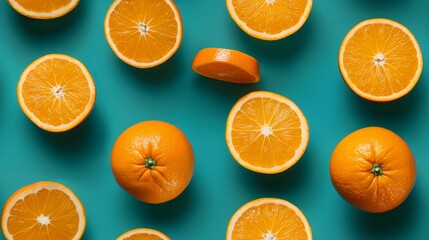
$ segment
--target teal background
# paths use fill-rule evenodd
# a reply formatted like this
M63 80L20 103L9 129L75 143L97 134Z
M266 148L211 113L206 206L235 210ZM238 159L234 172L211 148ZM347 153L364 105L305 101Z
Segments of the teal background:
M374 103L361 99L348 89L342 79L337 66L337 54L344 35L357 23L368 18L383 17L398 21L410 29L420 43L424 58L429 55L429 0L315 0L309 19L297 33L283 40L271 42L254 39L242 32L229 16L224 0L175 0L182 14L184 29L183 41L179 50L169 61L155 68L143 70L133 68L120 61L109 48L104 36L104 16L112 1L82 0L74 11L59 19L47 21L32 20L18 14L3 0L0 4L0 202L2 206L13 192L26 185L41 180L57 181L71 188L83 202L87 216L87 225L83 240L101 240L114 239L122 233L133 228L146 227L157 229L178 240L210 239L224 239L228 222L233 213L244 203L259 197L277 197L285 199L298 206L307 217L312 228L315 240L406 239L419 240L429 239L428 215L429 181L428 141L429 123L428 73L425 67L419 82L411 93L399 100L389 103ZM345 136L356 129L375 125L393 130L409 144L415 156L418 169L417 181L409 198L398 209L382 214L369 214L356 209L341 199L332 186L329 176L329 161L333 148ZM232 106L241 96L255 90L273 91L292 99L306 115L310 126L310 141L305 155L294 167L283 173L275 175L262 175L251 172L238 165L229 154L224 138L226 118ZM173 201L159 205L141 203L130 196L116 184L110 169L110 152L114 142L121 132L133 124L150 119L167 121L179 127L190 139L195 151L195 173L190 185L183 194ZM64 133L50 133L39 129L22 112L16 99L16 86L21 73L33 60L50 53L64 53L81 60L92 74L97 88L96 106L88 119L76 128ZM207 79L191 71L191 63L196 53L204 47L222 47L240 50L258 59L261 71L261 82L253 85L240 85Z

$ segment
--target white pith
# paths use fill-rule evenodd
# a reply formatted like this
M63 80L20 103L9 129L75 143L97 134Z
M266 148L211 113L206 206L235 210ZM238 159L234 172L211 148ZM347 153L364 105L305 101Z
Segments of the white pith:
M37 222L38 222L43 225L49 225L50 223L50 219L49 217L42 214L43 215L41 215L37 218Z
M146 24L142 23L139 23L137 27L139 32L142 36L145 36L149 34L150 27Z
M261 134L265 136L266 137L267 137L273 134L273 130L272 127L267 124L266 124L262 126L261 129Z
M379 52L380 53L377 53L374 57L374 65L378 67L380 66L380 67L384 66L384 65L386 62L386 58L384 54Z

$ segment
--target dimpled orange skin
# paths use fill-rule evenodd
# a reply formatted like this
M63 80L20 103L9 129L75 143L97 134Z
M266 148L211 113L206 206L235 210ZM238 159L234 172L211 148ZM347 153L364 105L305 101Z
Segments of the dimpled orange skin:
M130 194L141 201L155 204L167 202L175 198L183 192L189 184L193 174L194 168L194 156L191 144L182 131L173 125L162 121L145 121L132 126L124 131L118 138L115 143L111 155L111 165L114 176L119 185Z
M330 163L330 174L332 183L339 194L349 203L365 211L376 213L385 212L393 209L400 205L408 196L412 189L416 179L416 164L412 153L406 142L400 137L392 131L378 127L369 127L355 131L344 138L336 147L332 155Z

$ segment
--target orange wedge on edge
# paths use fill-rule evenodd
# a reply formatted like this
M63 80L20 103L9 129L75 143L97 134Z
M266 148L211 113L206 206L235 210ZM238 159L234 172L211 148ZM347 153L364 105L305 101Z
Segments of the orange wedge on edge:
M231 218L228 224L226 236L226 240L238 240L259 239L263 240L278 239L289 239L312 240L312 231L308 222L301 210L291 203L283 199L271 198L261 198L249 202L245 204L237 210Z
M161 232L158 231L153 229L145 228L138 228L126 232L117 238L116 240L170 240L170 238Z
M78 4L80 0L39 0L35 1L23 0L8 0L9 4L19 13L27 17L37 19L51 19L60 17L66 14L74 9Z
M17 97L21 108L30 120L42 129L53 132L61 132L69 130L81 123L89 115L93 108L96 96L95 84L90 74L84 65L78 60L66 55L55 54L51 54L42 57L36 60L25 69L22 74L17 87Z
M313 2L312 0L290 0L286 1L282 0L226 0L226 4L230 15L236 24L246 33L253 37L264 40L278 40L286 37L298 31L305 23L311 11Z
M244 53L235 50L218 48L205 48L198 52L193 61L192 65L192 69L196 72L204 76L214 79L236 83L255 83L260 81L260 74L258 61L254 58Z
M79 240L84 232L86 224L86 218L83 206L77 196L69 189L63 185L55 182L39 182L24 187L15 192L7 201L4 207L2 215L2 230L7 240L43 240L50 239L73 240Z
M344 80L347 84L356 94L365 99L373 101L382 102L392 101L402 97L409 93L417 83L422 72L423 66L422 52L417 41L411 32L404 26L394 21L387 19L370 19L360 23L351 29L344 39L339 52L339 67Z
M105 33L108 43L114 52L121 60L130 65L139 68L150 68L161 64L171 58L178 49L182 39L182 22L180 13L177 7L172 0L115 0L112 4L107 13L105 19Z
M248 94L238 100L232 108L227 119L226 130L226 142L229 150L233 157L239 164L248 169L256 172L270 174L278 173L284 171L294 165L299 160L306 150L309 138L309 129L307 121L304 115L297 105L289 99L285 97L271 92L261 91L256 91Z

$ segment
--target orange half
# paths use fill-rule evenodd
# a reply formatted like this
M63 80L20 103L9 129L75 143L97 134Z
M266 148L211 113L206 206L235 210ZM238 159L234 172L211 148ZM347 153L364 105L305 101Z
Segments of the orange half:
M150 68L161 64L171 58L178 49L182 39L182 22L180 13L175 3L171 0L115 0L112 4L107 13L105 19L105 33L108 43L114 52L121 60L130 65L139 68Z
M244 167L255 172L271 174L282 172L294 165L299 160L306 150L309 138L309 129L307 121L304 115L297 105L289 99L283 96L271 92L261 91L256 91L248 94L238 100L231 110L228 117L226 127L226 141L229 151L237 162Z
M231 218L228 224L226 236L226 240L240 240L259 239L263 240L278 239L289 239L312 240L312 231L307 219L300 209L286 200L274 198L260 198L247 203L238 209Z
M210 78L235 83L254 83L259 82L260 78L259 64L257 60L251 56L236 50L217 48L207 48L200 50L194 58L192 65L192 69L197 73Z
M61 132L69 130L81 123L89 115L93 108L96 96L95 84L90 74L84 65L78 60L66 55L56 54L49 54L36 60L27 67L23 72L17 86L17 95L20 106L23 111L31 121L44 130L54 132Z
M68 188L56 182L39 182L24 187L15 192L7 201L3 209L2 218L2 230L7 240L43 240L50 239L73 240L79 240L84 232L86 224L86 218L83 206L77 196Z
M253 37L264 40L278 40L286 37L298 31L305 23L311 11L313 2L312 0L226 0L226 4L230 15L236 24L246 33Z
M19 13L27 17L37 19L51 19L60 17L66 14L74 9L78 4L80 0L39 0L35 1L31 0L8 0L9 4Z
M392 101L402 97L409 93L417 83L420 77L423 66L422 52L417 41L411 32L404 26L394 21L387 19L369 19L358 24L349 31L343 41L339 53L339 67L344 80L351 90L361 97L368 100L380 102Z
M126 232L117 238L116 240L170 240L170 238L163 233L159 231L153 229L145 228L138 228Z

